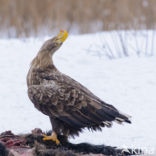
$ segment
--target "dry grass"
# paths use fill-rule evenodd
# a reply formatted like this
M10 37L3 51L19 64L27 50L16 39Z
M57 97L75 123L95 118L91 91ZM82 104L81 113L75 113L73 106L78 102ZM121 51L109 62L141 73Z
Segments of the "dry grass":
M88 45L88 48L86 48L86 52L91 54L100 58L114 59L118 59L128 57L151 57L155 55L156 53L155 48L156 50L156 39L155 30L141 30L143 31L127 30L129 31L123 30L125 31L112 31L108 33L95 35L98 42Z
M32 36L30 35L36 36L51 33L57 30L62 28L72 32L84 33L93 32L104 30L121 29L131 29L129 28L138 29L143 28L150 29L155 27L156 19L156 10L155 8L156 4L156 0L0 0L0 36L4 35L9 37Z

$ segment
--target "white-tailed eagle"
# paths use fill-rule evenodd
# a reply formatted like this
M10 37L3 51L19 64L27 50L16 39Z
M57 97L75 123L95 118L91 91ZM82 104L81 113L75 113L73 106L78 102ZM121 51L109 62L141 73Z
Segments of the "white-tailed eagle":
M38 110L45 114L49 117L53 128L51 136L45 136L43 140L51 140L56 141L56 144L59 144L59 140L57 139L57 135L62 134L67 137L77 135L81 132L83 128L88 128L94 130L101 130L102 127L111 127L113 121L117 121L119 123L125 122L130 123L129 116L125 115L121 113L113 106L103 101L82 85L68 76L60 72L55 66L52 60L53 55L61 46L66 39L69 34L65 31L61 31L57 36L53 38L46 41L43 45L39 51L37 55L33 60L29 71L27 76L28 94L30 99Z

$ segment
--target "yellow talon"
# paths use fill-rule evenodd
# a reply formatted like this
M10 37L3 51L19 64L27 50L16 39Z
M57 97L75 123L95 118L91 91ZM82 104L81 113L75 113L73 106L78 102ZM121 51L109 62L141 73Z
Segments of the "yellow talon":
M51 136L47 136L43 134L44 138L43 139L44 141L49 140L56 142L57 146L58 144L59 146L60 142L57 138L57 134L54 132L53 131Z

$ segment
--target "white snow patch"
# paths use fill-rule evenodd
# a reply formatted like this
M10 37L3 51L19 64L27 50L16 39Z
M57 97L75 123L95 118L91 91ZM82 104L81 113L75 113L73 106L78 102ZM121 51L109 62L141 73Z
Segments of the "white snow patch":
M115 60L108 60L104 58L100 58L89 53L84 49L88 49L88 45L96 42L94 35L85 35L81 36L73 36L69 37L60 50L54 55L54 61L59 70L75 79L84 85L103 100L113 105L123 112L132 116L132 124L117 125L115 122L112 128L104 128L102 132L90 132L86 130L78 137L70 140L73 142L88 142L96 144L102 144L118 146L129 146L134 145L139 147L156 146L156 95L155 97L156 91L156 57L144 58L146 57L138 58L127 58ZM46 130L52 129L48 117L36 110L27 95L26 76L29 68L29 64L38 51L44 40L34 39L30 39L23 41L14 39L10 40L4 40L0 39L0 83L0 132L7 130L11 130L15 133L26 133L37 127Z

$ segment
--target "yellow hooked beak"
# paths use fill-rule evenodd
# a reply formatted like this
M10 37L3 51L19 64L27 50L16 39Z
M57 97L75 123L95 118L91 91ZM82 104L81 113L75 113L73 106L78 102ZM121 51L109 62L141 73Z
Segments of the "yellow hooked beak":
M59 34L58 34L56 38L56 42L58 42L63 43L66 39L68 36L68 34L66 30L61 30Z

